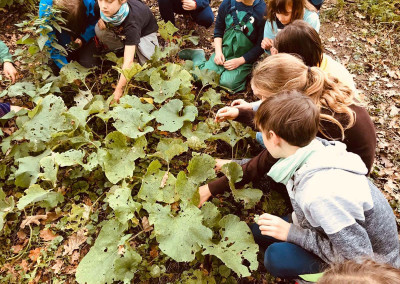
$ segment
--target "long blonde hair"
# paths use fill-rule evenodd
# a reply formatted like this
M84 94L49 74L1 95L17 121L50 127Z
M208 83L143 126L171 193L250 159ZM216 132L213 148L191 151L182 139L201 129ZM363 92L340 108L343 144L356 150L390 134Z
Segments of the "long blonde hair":
M252 73L251 85L259 91L261 97L268 97L286 90L296 90L301 92L310 97L321 110L320 121L328 121L333 123L339 127L342 135L342 141L344 138L344 131L354 125L356 117L354 111L348 106L355 104L354 99L354 94L352 90L338 81L338 79L327 74L318 67L309 67L304 64L302 60L290 54L281 53L269 57L260 62L254 69ZM333 116L336 114L344 114L346 118L345 126ZM323 127L320 122L319 130L327 139L334 139L329 134L325 132Z

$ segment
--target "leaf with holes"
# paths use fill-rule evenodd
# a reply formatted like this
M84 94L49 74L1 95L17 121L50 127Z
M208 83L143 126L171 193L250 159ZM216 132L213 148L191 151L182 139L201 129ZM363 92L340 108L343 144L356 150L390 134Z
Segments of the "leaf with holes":
M145 112L142 111L135 108L125 108L120 106L116 106L111 113L111 114L115 121L113 124L116 129L120 132L131 138L137 138L142 136L154 130L152 126L146 126L147 123L151 121L154 117Z
M165 171L160 170L161 164L158 160L154 160L148 167L146 173L143 178L141 187L139 192L138 197L148 202L153 203L157 201L168 203L172 203L177 201L178 197L175 191L175 186L176 178L172 174ZM167 179L164 178L167 174Z
M107 135L105 140L106 148L99 149L98 154L98 159L109 181L115 184L124 178L131 177L135 168L135 160L145 156L144 148L147 144L145 137L137 138L133 147L128 146L128 142L126 136L119 132L115 131Z
M186 106L182 111L183 105L183 101L176 99L169 102L163 106L160 110L153 112L157 122L163 124L157 128L160 130L165 131L174 132L180 129L185 121L194 121L194 120L198 113L196 106ZM181 117L180 114L181 111L184 113Z
M51 153L51 150L46 150L41 154L37 156L29 156L22 158L17 159L18 167L17 171L15 173L15 185L26 188L35 183L36 183L38 177L40 173L40 163L41 159L47 156Z
M149 214L149 218L150 224L154 225L154 232L160 248L165 254L177 261L191 261L195 259L195 253L199 251L204 244L211 243L212 231L202 224L202 215L200 209L193 205L189 205L179 212L179 214L175 216L171 214L171 208L169 205L164 207L159 204L155 204L145 203L144 208Z
M207 146L205 143L206 139L207 140L212 136L212 132L207 123L201 122L197 125L195 130L192 130L192 123L188 122L185 122L183 127L181 129L181 133L186 139L187 137L187 143L189 147L195 150L199 150L203 148L206 148Z
M203 254L208 254L216 256L225 263L225 265L242 277L250 276L250 272L255 270L258 266L257 255L259 248L257 244L255 244L251 231L247 224L234 215L227 215L219 221L221 241L217 244L211 243L205 247L205 250ZM249 268L243 264L244 259L250 263Z
M6 196L1 187L0 188L0 233L3 228L5 223L5 219L7 215L8 214L12 212L15 206L14 198L13 196L7 197Z
M215 165L215 159L210 156L206 154L203 154L195 156L190 160L188 167L187 168L189 173L188 178L195 184L199 185L207 180L214 178L216 176L215 173L214 169Z
M56 133L61 132L71 131L74 127L71 123L65 116L66 108L62 99L52 95L48 95L38 104L34 110L28 112L28 116L32 119L26 121L19 130L14 133L13 140L29 140L36 143L44 142L48 142Z
M202 101L207 102L210 106L212 108L217 105L219 105L223 104L221 101L221 94L216 92L214 89L211 88L207 90L201 98Z
M64 198L62 194L42 189L39 185L36 184L31 186L25 191L25 195L18 200L17 207L20 211L21 210L30 205L37 203L39 207L45 208L48 210L53 208L57 206L57 204L63 202Z
M130 189L123 185L122 187L117 186L113 186L108 193L105 201L109 203L110 207L114 210L116 218L123 224L127 222L134 217L134 213L139 211L141 207L141 204L133 201Z
M172 160L172 158L185 152L188 150L188 146L181 140L183 139L175 138L161 138L157 146L157 151L154 155L154 156L159 157L163 159L168 163Z
M235 183L240 182L243 176L243 171L241 166L235 162L231 162L226 164L222 166L221 170L226 176L228 178L230 187L233 195L236 201L243 200L245 205L245 209L249 209L255 206L260 200L263 194L262 190L250 188L238 189L235 188Z
M118 246L125 230L127 229L127 224L122 224L116 220L109 220L104 222L101 230L94 244L79 264L76 271L76 281L81 284L89 284L112 283L120 278L116 273L115 261L120 257L118 253Z
M131 283L132 278L133 280L134 275L142 261L142 258L132 247L128 247L123 256L119 256L119 257L115 259L114 265L114 269L116 277L113 281L124 281L124 283Z

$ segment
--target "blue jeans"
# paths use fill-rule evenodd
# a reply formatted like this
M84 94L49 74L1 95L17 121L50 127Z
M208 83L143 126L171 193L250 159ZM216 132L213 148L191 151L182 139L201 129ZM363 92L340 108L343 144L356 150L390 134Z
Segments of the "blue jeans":
M214 20L214 15L209 5L202 9L197 9L193 11L187 11L183 9L181 0L158 0L159 8L162 19L166 22L169 21L175 25L175 20L174 13L181 14L190 14L196 23L203 26L207 28L213 24Z
M326 265L319 257L311 253L299 246L288 242L283 242L275 239L269 236L262 235L260 230L258 224L251 224L251 230L256 243L260 246L260 249L265 250L264 259L264 265L269 273L276 277L291 279L298 278L298 275L319 273L322 272ZM284 220L288 221L288 217L283 217Z

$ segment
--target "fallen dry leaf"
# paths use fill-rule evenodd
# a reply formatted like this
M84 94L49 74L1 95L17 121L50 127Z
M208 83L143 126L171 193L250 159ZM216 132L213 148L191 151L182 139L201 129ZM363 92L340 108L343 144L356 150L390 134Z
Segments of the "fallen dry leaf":
M33 223L33 224L40 225L40 220L45 220L47 219L47 215L36 215L32 216L26 216L26 217L22 222L20 226L22 229L26 227Z
M54 262L56 263L50 268L53 269L55 274L59 274L64 263L64 261L60 259L58 259Z
M80 257L80 253L78 251L74 251L71 257L71 264L73 264L78 261Z
M19 231L18 231L17 235L18 239L23 240L25 240L27 236L25 232L21 230Z
M20 245L16 245L12 246L12 249L13 253L17 254L22 250L24 246L19 244Z
M41 248L37 248L35 249L30 251L29 256L29 257L33 262L37 262L36 261L40 255L41 251Z
M51 241L57 237L59 235L54 234L50 229L46 228L40 231L40 237L45 241Z
M63 256L72 254L74 250L79 249L80 245L81 245L87 240L87 236L85 235L87 230L86 228L83 228L76 233L70 236L70 238L66 241L68 242L64 245L64 249Z
M162 179L160 186L160 188L164 188L167 182L169 174L170 173L166 172L165 173Z
M142 223L143 229L145 232L149 232L153 230L153 227L151 226L150 225L147 217L145 215L142 219Z

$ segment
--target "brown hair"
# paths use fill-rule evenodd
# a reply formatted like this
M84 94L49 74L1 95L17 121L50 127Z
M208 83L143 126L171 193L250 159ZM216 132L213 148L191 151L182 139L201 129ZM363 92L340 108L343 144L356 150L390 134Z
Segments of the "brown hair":
M337 78L327 74L317 67L309 67L304 64L301 59L295 57L289 54L281 53L266 58L255 67L252 73L251 86L259 90L261 98L267 98L283 91L288 90L296 90L302 92L311 98L320 109L320 124L319 130L327 139L334 139L327 133L325 133L321 121L328 121L337 125L341 132L342 139L344 139L344 130L353 126L355 121L355 113L348 107L353 104L354 93L351 89L339 82ZM333 116L336 114L344 114L345 120L345 126Z
M66 21L65 25L73 34L75 38L79 36L83 32L87 25L87 21L86 8L82 0L54 0L54 6L58 8L62 11L62 16Z
M321 284L329 284L333 283L342 284L396 284L400 283L400 270L393 267L387 264L378 263L374 261L370 260L365 260L364 262L358 263L354 261L348 261L338 264L333 265L331 268L324 272L323 277L316 283Z
M323 49L321 40L319 35L317 31L310 25L306 22L302 20L295 20L278 33L275 39L274 43L274 47L281 53L288 53L295 54L299 55L307 66L320 66L322 62L323 56Z
M273 27L273 22L276 21L276 13L281 13L283 14L289 12L286 10L287 4L291 3L292 7L291 18L291 22L298 19L303 19L304 14L304 10L305 8L311 11L317 12L315 11L317 11L313 5L311 4L306 0L269 0L267 4L267 13L266 20L270 21L270 22Z
M319 119L319 109L310 98L295 90L285 91L265 99L257 111L254 121L256 126L269 137L268 131L273 130L277 135L293 146L303 147L307 145L315 138L318 131Z

